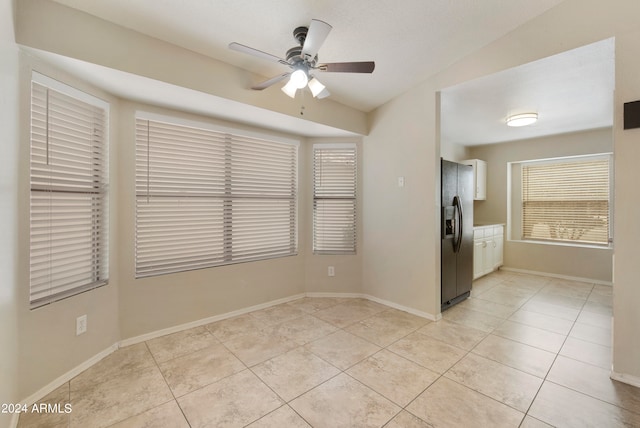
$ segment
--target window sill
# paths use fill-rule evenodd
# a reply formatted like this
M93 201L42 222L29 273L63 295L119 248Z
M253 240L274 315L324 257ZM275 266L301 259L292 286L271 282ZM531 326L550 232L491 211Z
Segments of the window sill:
M574 243L560 242L542 241L530 240L525 240L507 239L507 242L531 244L545 245L566 247L583 248L593 249L608 250L613 250L613 245L611 244L604 246L605 245L585 244Z

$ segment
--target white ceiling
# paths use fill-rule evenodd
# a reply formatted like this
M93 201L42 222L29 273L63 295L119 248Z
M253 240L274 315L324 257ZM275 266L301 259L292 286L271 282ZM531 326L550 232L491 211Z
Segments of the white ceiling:
M441 93L441 138L443 142L450 142L467 146L518 140L557 134L612 126L613 121L614 61L614 39L609 39L488 76L445 89ZM528 112L538 112L538 120L534 125L518 128L507 127L505 122L509 115Z
M60 3L148 35L223 61L269 78L286 71L286 67L227 49L229 42L238 42L281 57L296 44L291 33L295 27L309 24L313 17L327 22L334 27L319 52L320 62L364 61L375 60L376 68L373 74L322 73L319 78L328 88L334 100L362 111L368 112L409 89L447 66L504 35L562 1L558 0L349 0L132 0L55 0Z
M333 28L319 52L320 62L362 61L375 60L376 68L373 74L324 73L318 76L331 92L333 100L365 112L372 110L469 54L503 36L563 0L399 0L135 0L54 0L60 3L134 30L231 64L268 78L285 71L286 67L227 49L230 42L238 42L281 57L296 44L291 33L294 27L308 24L313 17L332 24ZM614 61L613 40L608 40L469 82L442 91L442 141L468 145L485 144L611 126L613 113ZM41 51L31 50L36 55L118 96L148 103L236 121L238 117L251 118L251 125L307 136L353 136L349 132L124 72ZM507 128L503 122L509 114L537 111L540 119L533 127ZM270 97L268 90L261 93Z

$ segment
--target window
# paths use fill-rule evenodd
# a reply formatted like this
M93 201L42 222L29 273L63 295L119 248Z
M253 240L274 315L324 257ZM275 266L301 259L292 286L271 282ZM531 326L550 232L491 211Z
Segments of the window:
M184 121L147 114L139 114L136 120L136 278L293 255L297 254L297 166L298 144L291 141L275 141L239 133L235 130Z
M318 144L313 146L313 253L318 254L356 254L356 172L357 156L355 144L344 144L338 145Z
M35 307L108 283L108 231L107 208L108 160L106 130L108 104L89 95L34 72L32 84L30 147L30 303Z
M521 163L522 239L552 241L600 245L609 245L610 235L611 155L598 155L556 159L534 162Z

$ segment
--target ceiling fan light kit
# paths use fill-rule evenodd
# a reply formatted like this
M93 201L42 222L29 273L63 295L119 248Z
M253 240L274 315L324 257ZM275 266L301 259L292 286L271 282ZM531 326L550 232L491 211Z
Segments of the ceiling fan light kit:
M510 116L506 119L507 126L514 127L520 127L530 125L536 122L538 118L538 113L521 113L523 114L518 114Z
M234 50L288 66L294 71L279 75L252 87L255 90L262 90L285 79L290 78L281 90L290 97L294 99L298 89L303 89L308 86L314 98L321 99L330 96L329 90L313 75L311 71L328 72L365 73L372 73L375 67L374 61L318 64L317 52L332 29L331 25L319 20L313 19L309 27L297 27L292 33L299 45L287 50L286 59L234 42L229 44L229 48Z

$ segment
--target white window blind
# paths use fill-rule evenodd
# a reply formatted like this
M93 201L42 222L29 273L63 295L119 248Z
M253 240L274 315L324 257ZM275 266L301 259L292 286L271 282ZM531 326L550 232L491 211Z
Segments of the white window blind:
M33 308L107 283L108 277L108 233L107 208L108 158L106 138L106 119L107 111L103 101L98 100L93 104L49 87L33 80L31 104L30 171L30 301ZM69 87L71 94L78 91ZM64 86L57 82L56 89ZM91 96L84 94L85 99ZM37 80L47 80L43 77Z
M607 245L609 244L610 218L610 156L567 159L540 163L524 164L522 168L522 194L523 238L545 240Z
M257 260L294 255L297 251L297 144L248 137L229 132L140 118L136 121L136 278Z
M355 144L333 145L326 145L318 144L313 146L313 250L315 254L356 254L356 176L357 157Z

